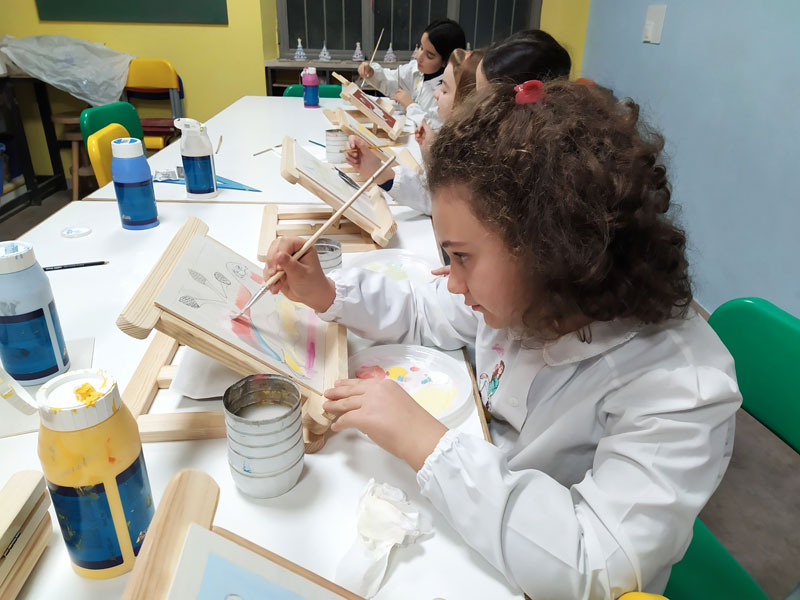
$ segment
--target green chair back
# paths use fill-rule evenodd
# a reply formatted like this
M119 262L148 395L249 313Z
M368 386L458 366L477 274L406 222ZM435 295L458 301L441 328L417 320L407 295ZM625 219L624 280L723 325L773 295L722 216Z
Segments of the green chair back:
M115 123L122 125L128 131L130 136L144 141L144 135L138 113L134 107L129 102L117 102L83 110L80 117L80 128L85 143L87 143L89 136L109 125Z
M710 318L709 322L735 359L738 382L743 396L743 408L800 454L800 320L762 298L740 298L726 303L719 307Z
M709 317L709 323L734 357L738 382L743 396L743 408L796 451L800 452L800 329L800 320L765 300L758 298L739 298L723 304ZM700 598L704 600L765 600L769 598L747 572L705 526L698 518L694 526L694 536L685 556L673 569L665 593L670 600L692 600Z
M321 84L319 87L319 94L320 98L339 98L342 90L342 86L335 84ZM303 86L299 84L295 84L285 88L283 95L285 97L303 97Z

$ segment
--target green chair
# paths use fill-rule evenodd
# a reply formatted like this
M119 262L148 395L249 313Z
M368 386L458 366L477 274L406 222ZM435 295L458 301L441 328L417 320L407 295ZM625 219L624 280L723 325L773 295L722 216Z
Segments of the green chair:
M765 300L758 298L739 298L723 304L710 316L709 323L734 357L738 382L743 396L743 408L800 454L800 355L800 320ZM765 600L769 598L751 576L703 524L698 518L693 528L694 536L684 558L673 567L665 594L671 600Z
M339 98L342 90L342 86L337 84L321 84L319 87L319 98ZM303 86L299 84L295 84L285 88L283 95L285 97L303 97Z
M115 123L122 125L129 132L130 136L142 140L146 149L151 150L159 150L166 146L168 139L163 136L144 135L139 115L134 106L127 102L120 101L96 107L88 108L83 110L80 117L80 128L85 144L91 135L110 124Z

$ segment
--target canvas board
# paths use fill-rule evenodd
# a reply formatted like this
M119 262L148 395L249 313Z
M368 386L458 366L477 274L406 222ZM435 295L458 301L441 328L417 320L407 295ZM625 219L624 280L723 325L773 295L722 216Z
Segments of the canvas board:
M189 322L217 338L229 343L251 356L320 394L324 388L324 363L327 324L321 321L313 310L301 304L292 302L282 295L265 294L245 315L234 321L230 317L241 309L264 282L262 269L214 240L198 234L193 239L160 291L155 302L160 308Z
M246 600L267 598L271 600L341 600L343 596L282 565L257 554L195 523L191 522L167 600Z
M331 193L343 204L348 201L356 190L346 183L334 169L321 161L295 143L294 148L295 168ZM351 206L367 219L376 224L380 222L369 198L366 194L362 194ZM284 142L284 151L289 150Z

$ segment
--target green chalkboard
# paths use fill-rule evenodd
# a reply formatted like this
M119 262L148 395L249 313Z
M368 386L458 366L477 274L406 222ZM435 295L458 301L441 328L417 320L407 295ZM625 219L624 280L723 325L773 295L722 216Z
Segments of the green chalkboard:
M36 0L40 20L73 21L142 22L228 24L226 0Z

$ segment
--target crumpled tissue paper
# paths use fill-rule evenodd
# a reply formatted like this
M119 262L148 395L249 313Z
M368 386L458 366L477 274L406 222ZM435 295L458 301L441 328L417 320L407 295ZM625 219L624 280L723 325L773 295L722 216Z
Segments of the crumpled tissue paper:
M430 517L423 514L407 500L406 494L400 489L386 483L380 484L371 479L359 501L357 512L357 538L338 566L335 578L338 584L366 598L372 598L380 588L388 565L388 559L393 546L411 544L418 538L433 531Z

